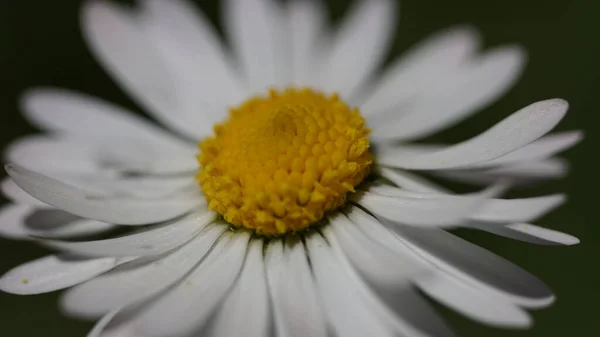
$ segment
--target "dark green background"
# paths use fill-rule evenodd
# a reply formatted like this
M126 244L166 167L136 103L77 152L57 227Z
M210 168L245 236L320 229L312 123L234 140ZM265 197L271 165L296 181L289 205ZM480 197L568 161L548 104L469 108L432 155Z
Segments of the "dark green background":
M478 233L461 232L460 234L512 260L541 277L556 291L559 300L551 308L533 313L536 323L532 330L520 331L495 330L477 325L445 310L445 314L463 336L548 336L600 336L597 321L600 279L595 270L599 265L596 258L600 250L600 227L596 224L597 166L591 161L597 153L600 111L594 101L599 96L600 24L600 1L592 0L487 0L415 0L403 1L398 32L391 56L395 56L426 35L449 25L460 23L471 23L482 29L487 47L515 41L525 46L530 52L529 65L521 81L497 104L454 129L436 138L448 142L457 141L476 134L521 107L538 100L555 97L566 98L572 106L559 130L580 128L586 131L586 141L565 155L574 164L570 176L564 180L546 183L525 194L530 195L562 191L570 195L569 203L542 220L540 224L576 235L583 241L579 246L566 248L534 246ZM19 0L3 0L0 5L0 72L1 76L0 105L2 111L0 129L0 144L4 145L16 137L36 131L20 117L17 105L19 92L31 86L53 85L75 89L114 101L136 111L140 111L114 84L91 57L82 40L78 27L79 1ZM0 293L0 336L84 336L92 324L63 318L56 307L56 294L20 297ZM0 239L0 272L47 253L34 245ZM331 3L333 22L349 7L346 1ZM217 16L217 1L198 1L214 20Z

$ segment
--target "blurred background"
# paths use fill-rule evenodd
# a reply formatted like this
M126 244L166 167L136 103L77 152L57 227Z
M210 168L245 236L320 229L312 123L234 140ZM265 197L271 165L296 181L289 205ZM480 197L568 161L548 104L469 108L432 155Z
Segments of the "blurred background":
M560 192L569 194L569 202L537 223L575 235L583 241L580 245L566 248L537 246L495 237L487 234L462 231L457 233L511 260L542 278L558 294L558 301L550 308L534 312L535 326L530 330L521 331L501 330L482 327L438 306L448 320L462 336L482 337L557 336L597 336L597 304L600 300L600 274L594 272L600 252L600 226L596 223L595 194L593 186L597 186L596 167L591 160L599 145L597 136L600 132L599 111L594 103L600 93L600 40L597 35L600 30L600 2L591 0L453 0L404 0L401 4L401 16L390 59L397 57L410 46L431 33L453 24L470 23L479 28L484 36L486 47L515 42L524 45L529 51L529 64L520 82L500 101L457 127L434 137L435 141L454 142L473 136L519 108L542 99L560 97L570 101L570 111L557 130L583 129L587 133L584 142L564 155L572 164L571 175L559 181L551 181L519 194L532 196ZM4 0L0 2L0 72L2 87L0 91L0 146L4 146L17 137L36 132L20 115L17 99L24 89L34 86L56 86L79 90L114 102L142 114L141 110L119 89L94 60L86 48L78 27L78 12L81 0L44 1ZM8 337L46 336L51 337L84 336L93 324L63 317L57 309L57 293L24 297L0 293L0 335ZM0 239L0 273L29 260L45 255L48 251L29 243ZM336 23L353 1L328 1L332 24ZM216 0L195 1L219 27L219 6Z

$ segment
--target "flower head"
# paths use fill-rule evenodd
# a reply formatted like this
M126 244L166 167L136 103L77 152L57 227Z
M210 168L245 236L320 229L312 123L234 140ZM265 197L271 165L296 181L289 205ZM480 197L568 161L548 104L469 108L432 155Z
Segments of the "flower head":
M567 112L568 104L559 98L537 102L520 109L480 135L451 146L412 143L460 121L501 96L518 79L526 54L516 45L479 53L477 33L470 27L453 27L426 40L380 74L376 75L393 30L396 10L391 1L358 1L337 31L325 27L318 1L224 0L225 29L233 51L229 53L206 20L185 1L145 0L130 10L105 1L92 1L83 7L82 28L93 52L111 75L169 132L108 103L78 93L54 89L33 89L22 97L25 116L47 133L17 140L8 148L8 177L1 189L13 202L0 211L0 235L36 241L60 252L15 268L0 277L0 290L18 294L34 294L68 288L60 304L71 315L100 319L89 336L185 336L202 331L210 336L266 336L273 325L276 336L447 336L453 334L416 290L476 321L500 327L528 327L532 320L524 309L548 306L555 297L536 277L505 260L446 231L451 228L468 227L527 242L557 245L577 244L575 237L529 224L565 201L562 195L503 200L500 193L518 183L561 176L567 168L553 155L574 145L582 137L578 131L546 136ZM416 175L424 171L437 176L486 184L483 190L460 195ZM135 226L137 230L122 236L91 240L77 237L104 233L116 227Z

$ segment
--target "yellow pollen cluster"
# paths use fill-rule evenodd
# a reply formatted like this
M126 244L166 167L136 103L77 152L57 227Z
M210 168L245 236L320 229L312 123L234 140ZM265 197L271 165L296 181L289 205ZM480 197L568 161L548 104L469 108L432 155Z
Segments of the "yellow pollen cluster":
M201 167L197 177L210 209L217 211L231 224L253 230L258 234L274 236L304 229L323 218L326 213L340 207L345 203L347 194L368 175L373 160L369 150L368 130L357 108L352 109L335 94L328 96L310 89L287 89L283 91L271 90L268 97L260 96L251 98L238 107L230 109L230 117L226 122L214 126L215 136L201 141L198 159Z

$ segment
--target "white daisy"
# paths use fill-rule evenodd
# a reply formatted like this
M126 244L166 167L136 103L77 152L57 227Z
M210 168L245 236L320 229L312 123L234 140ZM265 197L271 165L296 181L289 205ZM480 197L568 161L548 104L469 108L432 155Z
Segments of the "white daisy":
M268 0L224 0L224 24L231 54L204 17L184 1L145 0L132 9L101 1L89 2L83 9L83 32L95 55L120 85L174 135L111 104L75 92L55 89L33 89L22 98L26 117L47 133L18 140L8 148L8 178L1 187L13 203L0 211L2 236L33 240L61 252L17 267L0 277L0 289L14 294L34 294L69 288L60 302L65 312L82 318L101 318L89 336L186 336L202 330L206 336L266 336L272 328L278 336L449 336L453 334L417 291L477 321L498 327L529 327L531 318L525 309L548 306L554 299L552 292L534 276L505 260L446 231L463 225L515 239L542 244L570 245L579 242L575 237L528 224L564 202L562 194L523 199L498 199L507 179L513 183L560 176L567 167L551 156L575 144L582 137L578 131L545 136L567 112L567 103L559 98L537 102L519 110L477 137L450 146L409 143L460 121L498 98L515 82L523 68L525 53L516 45L480 52L478 34L470 27L450 28L423 41L380 75L376 75L394 29L396 10L391 1L358 1L339 27L331 30L324 25L324 12L318 2L291 1L281 5ZM410 170L487 183L492 187L472 194L455 194L417 176ZM122 236L88 241L63 239L106 232L118 226L142 228Z

